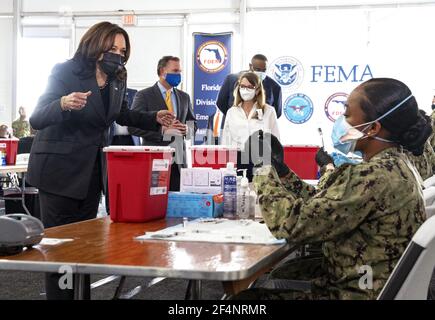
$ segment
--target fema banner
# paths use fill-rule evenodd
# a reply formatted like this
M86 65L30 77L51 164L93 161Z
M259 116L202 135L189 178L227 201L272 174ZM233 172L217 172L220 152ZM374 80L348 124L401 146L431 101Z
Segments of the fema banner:
M198 128L195 140L195 144L199 144L203 143L203 138L206 133L207 125L209 117L215 113L217 96L220 90L225 77L231 72L231 47L232 33L207 34L201 33L194 33L193 82L193 100L194 110Z
M282 87L282 115L278 120L282 145L312 145L321 146L325 144L325 150L332 151L332 143L330 138L333 125L337 118L345 112L345 106L349 93L359 84L372 78L378 69L373 61L365 56L337 57L336 53L331 54L323 53L319 55L306 53L298 55L282 55L272 58L268 66L268 75Z

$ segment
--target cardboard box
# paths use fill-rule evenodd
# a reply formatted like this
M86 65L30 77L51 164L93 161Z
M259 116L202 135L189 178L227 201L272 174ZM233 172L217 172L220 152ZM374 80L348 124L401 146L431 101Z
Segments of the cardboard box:
M221 170L217 169L207 168L182 168L180 176L180 191L183 192L201 193L212 194L218 194L222 192L222 175Z
M218 217L223 215L223 198L222 194L215 195L207 194L202 194L183 192L169 192L168 197L168 204L166 216L169 217L186 217L190 218L209 217Z

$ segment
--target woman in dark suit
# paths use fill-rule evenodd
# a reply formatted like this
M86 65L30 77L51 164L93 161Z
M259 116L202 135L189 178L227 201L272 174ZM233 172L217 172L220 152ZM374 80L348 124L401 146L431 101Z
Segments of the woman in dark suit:
M30 125L38 131L33 144L29 161L28 182L39 189L42 220L46 228L91 219L96 217L103 184L102 178L106 171L102 148L106 145L108 129L114 121L123 126L131 126L149 130L160 130L160 125L170 125L175 117L168 111L140 113L129 110L125 96L126 86L126 70L124 66L129 57L130 51L129 37L125 30L114 24L107 22L101 22L91 27L82 38L74 57L64 63L55 66L49 79L45 93L41 96L35 110L30 118ZM48 274L46 280L47 299L60 298L68 299L73 297L73 290L62 290L59 286L59 274Z

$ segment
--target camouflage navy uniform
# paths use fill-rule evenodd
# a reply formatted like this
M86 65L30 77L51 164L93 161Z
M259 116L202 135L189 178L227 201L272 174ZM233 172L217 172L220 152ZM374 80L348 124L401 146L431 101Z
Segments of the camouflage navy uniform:
M23 120L17 119L18 120L13 121L12 126L13 131L13 135L18 138L22 138L25 137L30 136L30 125L28 121L27 120Z
M435 109L431 114L431 124L433 131L432 135L430 136L428 140L429 140L431 145L434 149L435 151Z
M421 176L422 180L426 180L427 178L432 177L435 173L435 153L433 148L429 140L425 143L423 155L419 156L415 156L410 152L406 152L409 158Z
M373 299L377 297L397 262L414 234L425 219L424 203L420 184L416 183L416 178L408 158L397 148L389 148L377 154L369 161L357 165L345 164L325 175L320 184L320 189L316 189L300 180L293 172L281 180L272 166L266 166L258 170L254 179L254 184L258 194L263 217L271 232L278 238L286 238L291 246L322 242L322 255L317 258L306 257L305 259L287 262L272 272L271 277L299 280L311 280L312 292L302 292L278 290L254 289L241 292L236 298L295 299ZM373 289L361 289L359 284L361 277L365 274L364 267L369 265L373 271Z
M431 138L431 144L434 148L435 146L435 110L433 110L430 117L431 117L431 124L433 131L433 132L430 138Z
M416 168L420 175L423 180L425 180L431 176L435 175L435 111L433 111L431 115L431 124L433 132L425 145L423 154L420 156L414 156L411 152L407 152L409 158Z

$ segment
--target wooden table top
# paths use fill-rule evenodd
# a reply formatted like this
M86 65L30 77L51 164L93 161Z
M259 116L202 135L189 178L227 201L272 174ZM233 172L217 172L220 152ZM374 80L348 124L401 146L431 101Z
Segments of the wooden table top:
M13 173L23 173L27 172L27 165L8 165L6 166L0 166L0 174Z
M22 270L48 272L57 272L62 265L69 265L74 272L90 274L116 274L130 276L144 276L229 281L245 279L261 269L274 264L286 255L289 251L288 245L225 244L219 243L191 242L184 242L153 240L140 241L133 239L147 231L156 231L180 223L181 219L170 219L154 221L143 223L114 223L107 217L58 227L46 229L46 238L71 238L73 241L54 246L50 245L38 245L17 255L0 257L0 270Z

